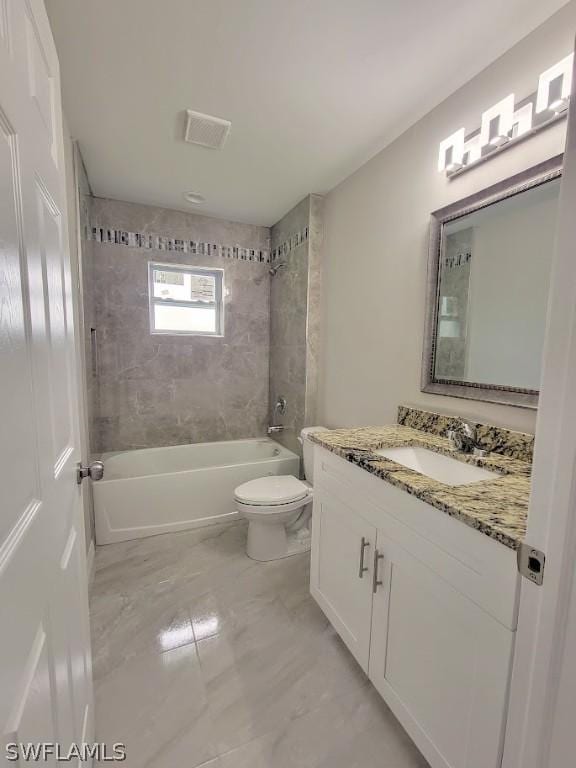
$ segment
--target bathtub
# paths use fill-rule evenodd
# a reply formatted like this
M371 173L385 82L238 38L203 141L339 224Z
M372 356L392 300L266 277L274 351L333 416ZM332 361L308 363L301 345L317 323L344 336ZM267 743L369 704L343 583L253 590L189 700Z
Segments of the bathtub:
M300 460L297 455L270 439L262 438L145 449L106 454L102 457L105 467L104 479L93 483L96 538L97 544L105 544L193 528L230 520L238 516L234 501L234 490L239 484L262 476L288 474L299 475Z

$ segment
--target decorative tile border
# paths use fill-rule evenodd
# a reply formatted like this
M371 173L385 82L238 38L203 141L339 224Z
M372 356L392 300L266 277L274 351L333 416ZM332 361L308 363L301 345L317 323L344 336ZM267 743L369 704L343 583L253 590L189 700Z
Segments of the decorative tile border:
M459 267L464 265L470 262L472 257L472 252L463 252L465 253L460 253L454 256L448 256L444 257L443 265L445 269L451 269Z
M308 240L309 234L309 228L305 227L303 230L291 236L281 244L271 251L271 261L272 263L278 259L286 256L293 250Z
M206 256L219 256L225 258L251 262L270 263L270 251L236 246L231 246L215 243L181 239L152 234L118 230L92 226L87 233L87 239L100 243L121 245L129 247L151 250L168 251L196 254Z
M272 250L255 249L238 246L229 246L223 244L173 238L154 234L135 232L93 226L86 228L86 239L101 243L118 245L149 250L170 251L195 254L206 256L219 256L225 258L252 262L269 263L286 256L293 250L308 240L309 234L308 227L286 239L283 243Z

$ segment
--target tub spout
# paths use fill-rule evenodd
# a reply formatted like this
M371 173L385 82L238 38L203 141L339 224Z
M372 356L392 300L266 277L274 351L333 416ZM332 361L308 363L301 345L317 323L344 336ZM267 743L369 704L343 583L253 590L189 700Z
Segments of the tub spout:
M268 435L282 432L284 430L284 426L282 425L277 425L275 426L269 426L267 429L267 433L270 434Z

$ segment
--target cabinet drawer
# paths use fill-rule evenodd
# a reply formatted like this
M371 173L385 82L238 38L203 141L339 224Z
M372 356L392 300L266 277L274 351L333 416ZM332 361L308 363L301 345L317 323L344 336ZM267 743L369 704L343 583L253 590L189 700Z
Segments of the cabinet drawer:
M402 490L317 446L315 450L314 480L318 493L327 492L345 503L379 531L379 535L400 546L509 629L515 630L517 622L519 583L515 552L472 528Z

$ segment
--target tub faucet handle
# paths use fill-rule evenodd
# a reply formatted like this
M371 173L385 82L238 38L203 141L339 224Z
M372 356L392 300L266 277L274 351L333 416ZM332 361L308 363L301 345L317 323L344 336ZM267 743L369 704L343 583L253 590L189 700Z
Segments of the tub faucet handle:
M274 407L274 412L277 412L284 416L287 406L287 402L286 398L282 396L278 396L277 400Z

